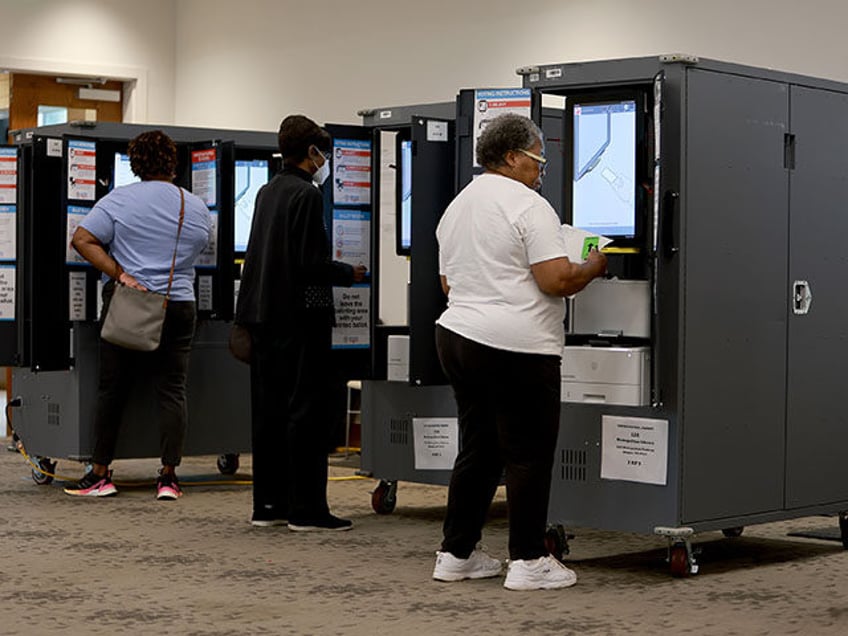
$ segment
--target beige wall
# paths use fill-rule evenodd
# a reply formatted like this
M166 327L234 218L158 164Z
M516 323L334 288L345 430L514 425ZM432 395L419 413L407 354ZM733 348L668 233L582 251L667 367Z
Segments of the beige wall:
M460 87L519 85L514 69L523 65L684 52L711 58L804 73L848 81L848 53L843 26L848 23L848 4L842 0L711 0L536 0L524 3L513 0L391 0L299 2L287 0L177 0L176 94L175 115L177 122L226 127L275 129L283 115L299 110L321 121L357 122L356 110L367 107L452 100Z
M64 75L104 76L115 79L129 80L128 102L125 109L125 121L171 123L174 116L175 46L176 38L175 17L177 0L146 0L139 2L123 0L0 0L0 69Z
M848 3L838 0L712 0L535 0L526 3L513 0L391 0L299 2L287 0L0 0L0 68L50 73L104 75L132 80L127 121L274 130L283 114L303 111L322 121L357 122L356 110L367 107L451 100L462 87L519 85L513 69L522 65L680 52L848 81L848 50L842 30L848 19Z

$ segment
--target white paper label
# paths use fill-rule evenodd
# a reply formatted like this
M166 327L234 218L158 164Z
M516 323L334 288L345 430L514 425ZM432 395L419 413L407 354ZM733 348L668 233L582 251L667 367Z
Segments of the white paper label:
M196 262L196 266L201 267L217 267L217 246L218 234L219 214L217 210L210 210L211 230L211 236L210 241L198 257Z
M69 320L74 321L82 321L86 320L86 272L69 272Z
M603 415L602 420L602 440L601 479L619 480L662 485L667 485L668 435L668 420Z
M191 152L192 172L192 192L206 203L208 207L215 207L217 204L216 178L217 152L215 148L196 150Z
M332 343L333 348L367 348L370 343L370 284L363 283L350 287L333 287L336 324L333 330ZM367 211L342 209L334 209L332 230L333 242L333 259L354 266L361 265L370 266L371 251L370 244L370 232L371 214Z
M15 300L16 278L16 269L14 265L0 265L0 320L7 321L13 321L15 318Z
M333 292L336 324L332 334L332 346L337 349L366 348L370 345L370 314L369 310L370 300L370 286L365 285L346 288L334 287Z
M356 140L334 139L332 184L334 201L336 205L356 205L369 204L371 200L371 142L366 140Z
M68 199L88 201L94 201L96 192L96 142L90 141L70 140L68 144L68 174L67 195Z
M448 142L448 122L429 120L427 122L427 132L426 137L428 141L443 142Z
M62 157L62 139L48 139L46 146L46 152L47 156L52 157Z
M16 256L16 205L0 205L0 260L15 260Z
M198 297L197 302L199 310L211 311L213 306L213 280L212 276L198 276Z
M66 239L65 243L66 253L66 264L86 264L88 263L70 243L77 228L91 209L80 206L68 206L66 218Z
M458 418L413 418L414 466L416 470L452 470L458 451L459 445Z
M17 200L17 149L13 148L4 148L0 147L0 204L16 204Z

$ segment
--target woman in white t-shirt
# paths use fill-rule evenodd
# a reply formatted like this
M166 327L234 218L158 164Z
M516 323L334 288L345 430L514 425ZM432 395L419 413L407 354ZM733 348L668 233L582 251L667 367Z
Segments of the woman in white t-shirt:
M436 342L442 366L453 387L458 408L461 443L451 478L442 546L438 554L432 578L448 581L500 575L501 562L476 549L491 501L505 469L510 525L509 566L504 585L509 589L547 589L567 587L576 583L576 575L545 550L544 536L560 407L560 367L563 342L564 297L576 293L606 270L606 257L593 250L585 263L572 263L566 256L559 218L549 203L538 194L545 163L542 133L529 118L509 113L491 120L477 143L476 158L486 171L460 192L447 209L437 229L441 281L449 306L437 321Z

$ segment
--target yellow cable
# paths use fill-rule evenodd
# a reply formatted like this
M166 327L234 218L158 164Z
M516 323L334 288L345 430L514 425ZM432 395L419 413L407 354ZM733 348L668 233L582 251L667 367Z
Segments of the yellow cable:
M25 450L22 442L18 441L17 444L17 450L22 454L29 465L36 471L46 476L61 480L62 481L77 481L77 478L62 476L48 472L35 464Z

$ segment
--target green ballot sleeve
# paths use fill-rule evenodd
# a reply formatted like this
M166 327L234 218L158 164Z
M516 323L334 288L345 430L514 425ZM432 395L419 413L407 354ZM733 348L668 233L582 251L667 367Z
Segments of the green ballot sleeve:
M584 239L584 242L581 254L581 259L586 260L590 251L592 248L599 249L599 236L589 236Z

